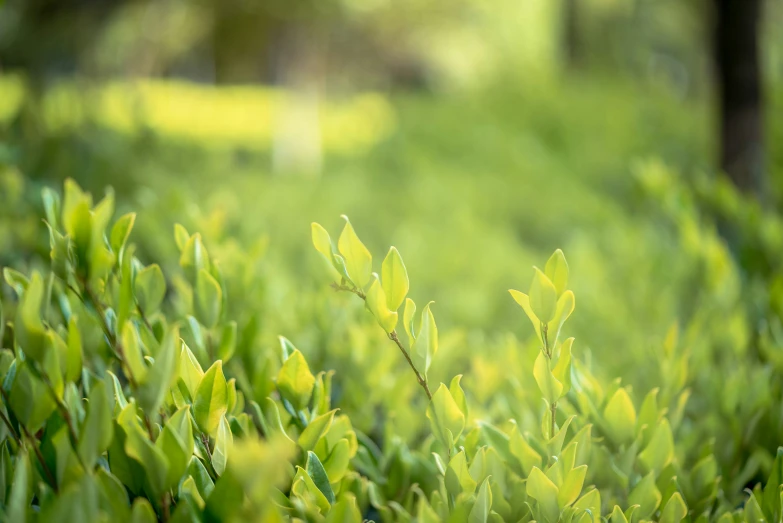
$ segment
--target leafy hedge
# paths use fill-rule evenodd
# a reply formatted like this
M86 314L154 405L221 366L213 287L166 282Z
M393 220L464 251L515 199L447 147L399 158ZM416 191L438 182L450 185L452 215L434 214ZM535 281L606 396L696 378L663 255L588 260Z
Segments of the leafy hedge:
M783 452L763 463L742 463L736 478L719 475L737 468L725 455L744 456L745 423L760 424L780 435L779 372L758 354L721 355L714 375L707 361L717 354L709 343L684 346L673 328L657 361L666 380L639 398L618 380L606 382L595 375L589 353L563 331L575 305L566 258L558 249L541 269L535 268L527 292L509 291L531 325L519 329L534 336L528 345L491 341L475 349L464 375L476 374L475 389L462 386L462 373L439 382L433 363L456 364L441 357L455 342L439 335L433 301L418 309L411 297L407 271L400 253L392 246L379 268L347 219L335 245L325 228L312 224L312 240L334 288L362 305L376 326L356 315L317 311L311 315L318 331L323 324L346 324L337 350L340 374L318 369L285 337L273 353L259 344L257 304L253 303L252 253L208 249L201 235L176 225L173 240L179 255L177 265L143 264L129 240L137 217L132 212L115 219L113 193L96 202L69 179L62 195L44 189L43 204L51 249L49 263L26 274L6 267L3 277L17 298L4 302L0 324L2 420L0 454L0 505L8 521L279 521L515 521L636 523L642 521L782 521ZM706 267L725 271L726 258L709 235L685 254L701 259ZM709 443L737 415L740 445ZM510 382L493 383L491 377L523 367L527 371ZM675 217L685 234L700 225L691 214ZM744 482L761 469L770 472L743 497ZM696 316L684 333L692 338L703 332L697 325L712 318ZM687 411L691 393L704 408L703 419ZM651 191L661 183L651 166L642 177ZM687 371L694 358L705 369L700 376ZM328 304L342 303L351 311L348 301L329 296ZM709 395L720 399L721 409L710 406ZM720 307L736 305L731 295Z

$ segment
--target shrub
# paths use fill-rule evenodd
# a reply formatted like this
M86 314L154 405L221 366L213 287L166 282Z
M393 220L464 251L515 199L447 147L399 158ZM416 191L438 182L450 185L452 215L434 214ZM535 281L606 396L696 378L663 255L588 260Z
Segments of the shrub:
M645 521L780 521L782 516L783 452L774 457L767 482L753 486L744 505L735 504L741 493L722 490L718 460L710 446L688 439L693 433L705 441L711 434L683 428L687 402L687 355L679 351L674 329L659 362L668 379L640 399L618 380L606 382L594 375L590 362L580 360L580 344L563 333L575 306L566 257L557 249L542 269L534 268L527 292L509 291L531 324L532 342L500 351L502 360L516 356L530 363L511 391L494 382L463 388L461 374L438 381L435 365L454 366L441 356L451 345L439 336L433 301L420 309L409 296L410 282L401 254L392 246L375 274L372 256L347 219L335 245L325 228L312 224L312 240L336 291L348 293L366 309L374 324L335 313L328 321L358 323L348 330L349 351L365 352L337 369L347 375L311 370L313 363L284 336L274 354L259 345L252 298L242 294L253 257L208 249L201 235L176 225L173 240L179 255L175 266L142 263L129 239L137 217L132 212L115 219L113 193L97 203L69 179L61 196L45 189L43 201L51 248L49 267L24 273L6 267L3 277L18 299L6 301L0 316L2 425L0 429L0 505L8 521L279 521L514 521L635 523ZM482 362L500 342L491 342L470 370L483 377ZM715 378L693 381L696 389L715 390ZM519 367L504 361L508 373ZM496 393L495 402L480 400ZM687 421L698 426L698 414Z

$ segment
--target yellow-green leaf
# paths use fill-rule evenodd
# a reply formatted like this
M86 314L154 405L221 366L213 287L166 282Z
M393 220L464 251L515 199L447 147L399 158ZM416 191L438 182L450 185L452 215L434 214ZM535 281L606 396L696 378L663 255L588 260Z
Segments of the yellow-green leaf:
M151 314L157 311L165 295L166 289L166 282L160 267L156 264L152 264L139 271L135 278L134 291L137 302L142 311L146 314Z
M464 429L465 421L465 417L446 386L442 383L435 393L427 408L426 415L430 422L431 429L436 438L449 449L453 447L455 442L459 437Z
M558 504L558 488L538 467L534 467L527 479L526 487L527 495L536 500L543 516L548 523L554 523L559 519L560 511Z
M402 304L409 290L409 281L407 271L402 259L398 251L395 247L391 247L382 264L382 285L386 295L387 305L391 311L397 311Z
M220 418L215 440L215 445L212 454L212 463L216 473L223 476L227 465L230 448L233 443L233 436L228 421L224 415Z
M223 296L221 287L217 280L205 269L200 269L197 274L196 286L194 295L195 315L199 322L209 329L213 328L217 323L220 316L222 306Z
M398 319L398 315L396 311L389 310L386 297L385 292L378 279L376 274L372 275L373 282L367 292L365 301L367 307L376 319L385 332L390 333L395 329Z
M639 460L646 466L647 470L651 470L659 472L672 461L674 454L674 445L672 432L668 420L664 418L655 429L648 445L639 455Z
M540 330L541 321L533 311L530 303L530 299L528 295L513 289L509 289L509 292L514 300L520 305L534 327L537 336L540 340L541 336Z
M418 371L426 377L429 368L431 364L432 359L437 352L438 346L438 332L434 317L431 311L431 304L435 302L430 302L424 308L421 315L421 319L417 337L412 346L412 359Z
M557 402L561 395L564 386L557 380L550 369L550 361L542 351L540 350L535 362L533 371L535 379L543 396L550 405Z
M405 306L403 314L403 318L404 328L408 337L409 347L412 346L415 340L415 334L413 323L416 310L415 302L411 298L406 298L405 302Z
M213 435L217 432L220 422L227 410L228 401L227 394L227 384L222 367L222 361L218 360L207 370L198 386L193 404L194 418L200 430L206 434Z
M544 323L548 323L554 318L557 302L557 291L554 285L546 275L538 268L534 268L535 273L531 283L528 295L530 300L530 306L535 315Z
M659 523L679 523L688 515L688 509L679 492L675 492L669 499L661 513Z
M372 271L372 257L369 251L360 240L356 234L347 216L342 216L346 223L338 241L338 248L344 259L346 268L351 281L358 287L363 288L370 282Z
M568 281L569 269L563 252L561 249L557 249L551 256L547 262L545 268L545 273L554 285L558 295L561 295L566 289Z
M45 352L48 346L46 335L46 329L42 321L42 309L45 287L44 281L40 273L35 270L26 289L22 295L17 310L14 328L17 342L27 357L39 363L43 362Z
M609 430L609 437L619 444L628 443L634 439L634 435L636 423L636 412L632 401L625 388L619 388L610 399L604 410L603 416Z
M568 471L559 489L558 496L558 503L561 508L569 506L577 500L582 489L587 470L587 465L582 465Z
M307 406L313 391L315 383L315 379L311 372L305 359L299 350L294 350L290 357L286 359L277 376L277 387L283 399L289 401L296 410L300 410Z

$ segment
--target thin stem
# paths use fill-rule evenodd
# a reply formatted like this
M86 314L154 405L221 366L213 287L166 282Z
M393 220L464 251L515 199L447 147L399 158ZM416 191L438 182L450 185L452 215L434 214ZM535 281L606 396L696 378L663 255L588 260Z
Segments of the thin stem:
M137 310L141 319L150 332L154 332L150 322L148 320L143 310L140 305L137 304Z
M153 428L148 416L145 414L143 417L144 422L147 430L150 441L154 442L155 441L154 437Z
M401 343L395 330L393 330L388 336L398 347L404 356L410 366L414 372L419 383L422 387L427 395L429 400L432 400L432 395L428 385L427 381L416 368L404 346Z
M408 352L402 344L395 329L387 335L390 340L394 341L400 350L416 376L418 382L425 392L429 400L432 400L432 394L430 390L426 379L418 370L415 366ZM362 290L355 287L351 287L343 284L332 283L332 288L336 291L345 291L354 293L363 300L366 300L366 296Z
M14 428L10 421L4 413L0 409L0 417L9 430L17 444L20 446L22 445L22 441L19 435Z
M556 429L556 416L557 404L553 402L550 406L551 421L550 434L550 439L554 438Z
M168 491L164 493L162 500L162 522L168 522L170 518L171 495Z

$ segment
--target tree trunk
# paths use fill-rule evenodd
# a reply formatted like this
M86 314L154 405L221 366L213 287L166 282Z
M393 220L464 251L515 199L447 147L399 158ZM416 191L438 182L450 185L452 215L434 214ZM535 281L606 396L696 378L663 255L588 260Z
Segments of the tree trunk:
M759 23L762 0L713 0L715 20L714 61L717 75L720 113L720 166L740 190L764 199L768 186L765 169L764 136L761 77L759 50Z

